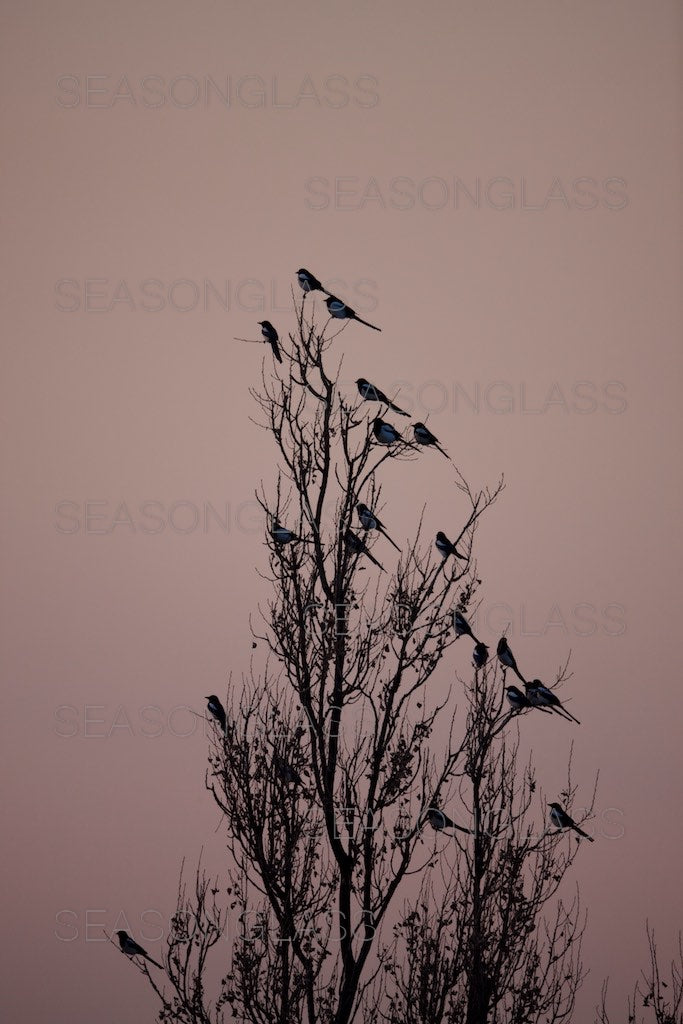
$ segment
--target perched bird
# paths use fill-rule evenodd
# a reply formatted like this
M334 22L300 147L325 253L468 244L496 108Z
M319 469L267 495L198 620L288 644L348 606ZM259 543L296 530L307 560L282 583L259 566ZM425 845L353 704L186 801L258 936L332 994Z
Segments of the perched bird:
M276 520L270 532L272 538L276 545L283 546L296 541L300 541L301 539L289 529L283 526Z
M381 520L363 503L359 502L356 507L361 524L366 531L377 530L384 535L396 550L400 553L400 549L396 543L390 538Z
M531 708L531 703L527 697L514 685L511 685L506 688L506 696L508 701L514 710L519 711L526 709Z
M387 445L398 442L408 443L404 441L401 435L392 425L378 417L373 420L373 432L375 437L379 443Z
M455 608L453 620L454 630L457 637L464 635L468 635L478 644L477 640L473 633L471 628L468 622L462 613L457 609Z
M209 695L207 698L207 709L209 713L219 724L223 733L226 734L226 714L223 706L217 695Z
M371 553L362 539L352 531L348 529L345 535L345 542L348 548L353 552L358 554L362 553L366 555L373 563L379 567L381 571L385 571L383 567Z
M392 411L403 416L408 417L410 414L404 411L397 406L378 388L362 377L356 380L359 393L364 400L380 402L385 405Z
M590 836L577 825L574 821L564 810L559 803L554 802L547 805L551 807L550 816L551 820L558 829L571 829L577 832L581 836L594 843L594 838Z
M438 808L430 807L426 812L425 816L432 828L437 831L441 831L447 828L454 828L455 824L443 811Z
M356 312L335 296L331 296L325 300L329 312L332 317L342 319L350 319L355 320L377 331L381 331L381 328L375 326L359 317Z
M499 641L497 647L497 655L500 662L504 669L511 668L523 684L526 686L526 681L519 671L513 654L504 636Z
M271 345L274 357L278 362L282 363L282 358L278 344L279 338L278 332L276 330L270 322L266 320L267 321L258 322L262 329L262 334L265 342Z
M530 702L533 706L554 711L562 716L572 720L577 724L580 724L579 720L568 711L562 704L558 697L538 679L534 679L529 683L525 683L526 694Z
M462 560L462 557L457 551L455 546L441 530L436 534L435 545L445 561L450 555Z
M275 770L283 782L287 785L303 786L303 781L298 771L278 754L276 753L273 758Z
M426 446L434 446L448 459L450 458L438 442L438 438L421 422L416 422L413 426L415 440L421 445Z
M140 956L146 959L159 968L163 970L163 966L155 960L134 940L123 929L116 932L121 950L129 957Z
M480 669L487 663L489 655L487 645L481 642L477 642L473 650L473 655L472 657L475 668Z
M300 268L297 273L298 282L304 293L315 291L320 291L327 295L331 294L325 289L324 289L320 281L312 274L304 268Z

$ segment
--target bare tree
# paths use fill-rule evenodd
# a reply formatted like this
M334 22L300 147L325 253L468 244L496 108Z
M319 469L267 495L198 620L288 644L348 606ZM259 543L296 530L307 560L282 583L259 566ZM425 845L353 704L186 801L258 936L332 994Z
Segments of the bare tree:
M447 691L428 685L449 648L458 640L452 613L472 606L479 583L473 552L477 525L504 485L473 490L450 460L459 526L451 532L457 554L444 560L423 537L422 513L416 508L415 534L389 572L384 569L393 552L354 520L358 501L382 515L382 474L387 466L431 456L409 440L378 438L372 423L373 408L386 416L386 406L351 399L341 388L341 360L330 370L331 347L342 331L319 330L304 299L297 307L296 328L281 345L283 363L263 372L261 386L253 392L260 426L274 438L280 463L274 488L261 485L257 494L267 519L268 570L263 573L272 594L251 631L270 650L267 662L228 694L226 730L216 728L205 782L222 814L229 855L226 884L199 874L193 895L182 889L165 959L171 993L155 986L163 1005L159 1019L193 1022L248 1021L254 1024L348 1024L352 1021L527 1021L568 1019L582 974L579 955L582 920L578 897L543 917L575 855L574 840L530 823L536 784L532 766L519 764L516 713L505 709L499 668L489 665L465 691L466 716L457 707L464 688L457 679ZM212 1000L205 994L208 956L228 927L228 919L240 921ZM460 800L462 821L446 831L425 826L425 812L448 808ZM421 890L416 906L401 914L396 895L410 877Z
M642 972L641 978L635 983L632 997L628 1001L626 1018L629 1024L647 1024L683 1024L683 937L679 931L677 956L670 962L669 981L664 979L654 932L647 922L646 927L649 951L649 969ZM601 1005L597 1008L597 1024L610 1024L611 1018L607 1010L607 982L605 982L602 991Z

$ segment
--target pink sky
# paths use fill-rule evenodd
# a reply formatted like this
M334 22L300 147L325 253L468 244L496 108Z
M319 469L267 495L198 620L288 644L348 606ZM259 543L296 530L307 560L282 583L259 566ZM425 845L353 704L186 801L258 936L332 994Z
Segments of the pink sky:
M327 282L382 334L351 324L341 340L346 381L363 375L418 409L476 488L506 474L507 488L478 533L482 639L495 640L506 623L515 654L545 679L572 653L571 701L581 729L536 729L531 741L547 790L560 787L572 738L576 779L587 793L599 768L597 843L581 851L574 874L590 917L583 951L590 971L575 1019L587 1021L608 973L615 1003L624 998L645 959L645 917L668 953L681 921L680 730L680 338L680 6L672 2L515 2L284 4L37 2L4 5L1 65L5 145L3 204L5 323L3 384L3 762L10 796L3 992L13 1019L85 1022L153 1019L154 1004L133 968L100 942L100 928L126 927L158 956L157 923L172 911L181 858L219 860L218 817L203 788L206 747L190 713L249 666L248 616L266 592L254 569L266 563L253 489L274 479L274 449L248 419L262 351L231 339L252 336L265 316L286 332L294 272L303 264ZM397 538L407 536L425 499L429 530L460 514L437 455L386 473L384 520ZM465 649L451 651L439 679L468 669Z

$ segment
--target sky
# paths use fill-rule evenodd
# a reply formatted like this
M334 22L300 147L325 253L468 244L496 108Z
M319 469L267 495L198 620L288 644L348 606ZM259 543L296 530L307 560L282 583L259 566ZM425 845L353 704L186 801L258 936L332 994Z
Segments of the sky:
M575 780L587 798L599 771L593 834L572 872L589 915L583 957L591 972L580 993L576 1020L588 1020L608 974L613 1005L621 1007L646 958L645 920L655 927L662 952L673 951L681 919L680 724L680 344L681 7L668 0L453 2L249 3L7 1L2 11L3 222L2 521L2 760L7 793L3 989L14 1019L109 1023L154 1019L155 1003L132 967L104 942L103 929L126 928L156 956L174 903L181 860L221 859L216 811L204 789L203 695L224 692L250 665L249 616L265 598L263 526L253 491L275 479L274 447L249 419L263 351L232 339L257 337L259 319L289 330L296 269L305 265L383 333L351 323L340 340L343 387L362 375L392 394L436 433L475 488L505 477L506 489L477 532L481 639L493 643L505 628L518 660L546 679L571 655L570 707L583 724L533 722L529 739L546 789L561 787L572 741ZM382 518L394 537L409 537L424 503L429 530L457 520L462 510L437 452L388 469ZM434 683L444 686L468 669L468 652L458 643Z

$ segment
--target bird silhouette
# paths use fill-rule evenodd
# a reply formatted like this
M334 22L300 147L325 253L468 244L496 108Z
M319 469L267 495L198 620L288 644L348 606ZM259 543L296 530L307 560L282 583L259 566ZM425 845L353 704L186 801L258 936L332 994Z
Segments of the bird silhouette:
M381 331L381 328L375 326L358 316L354 310L335 296L331 296L325 300L329 312L332 317L340 319L350 319L355 320L377 331Z
M590 842L594 842L594 838L583 831L556 801L547 805L551 808L550 815L551 820L558 829L571 829L575 831Z

